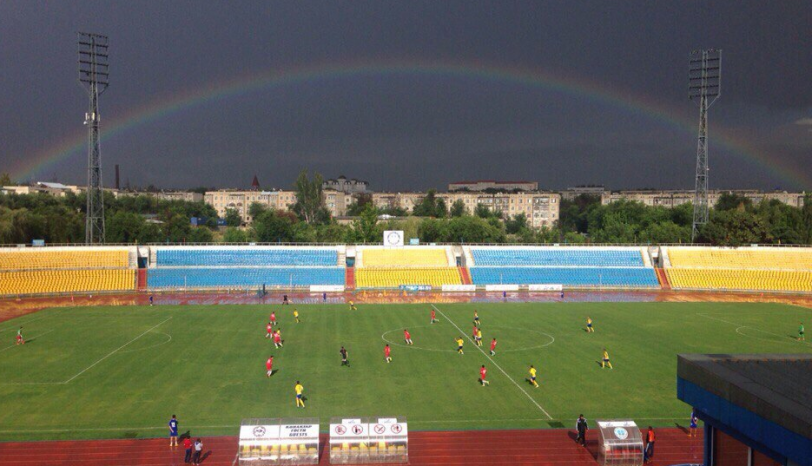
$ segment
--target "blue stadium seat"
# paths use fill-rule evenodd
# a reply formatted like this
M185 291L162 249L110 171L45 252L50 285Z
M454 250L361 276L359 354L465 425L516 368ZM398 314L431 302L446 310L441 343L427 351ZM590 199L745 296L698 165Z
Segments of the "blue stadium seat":
M337 251L333 249L259 249L255 248L235 249L223 249L174 248L170 249L158 249L156 257L158 267L220 266L317 266L332 267L337 265Z
M640 288L659 287L659 283L653 268L571 267L472 267L470 270L473 283L477 285L498 284L561 284L565 286L586 287L596 287L600 286L615 287L635 287Z
M278 286L344 285L345 277L345 269L341 267L279 267L275 268L158 268L149 270L147 276L149 288L258 288L263 285Z
M474 266L563 266L596 267L644 267L642 255L638 249L620 250L599 250L560 248L562 249L511 249L477 248L471 248L474 260Z

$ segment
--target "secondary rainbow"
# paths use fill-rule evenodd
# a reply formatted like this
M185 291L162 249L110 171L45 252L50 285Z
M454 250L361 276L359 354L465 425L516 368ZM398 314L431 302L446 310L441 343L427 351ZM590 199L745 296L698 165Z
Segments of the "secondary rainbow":
M314 81L368 76L417 75L457 77L461 79L475 79L523 85L585 98L633 113L692 134L696 131L696 121L678 116L674 111L651 99L620 90L607 88L585 78L557 75L538 69L522 69L475 62L442 63L423 61L377 61L365 63L329 63L277 71L271 71L237 77L188 90L169 97L158 98L119 117L102 122L102 142L130 130L170 115L231 97L273 88ZM778 178L796 187L806 188L812 185L812 177L774 157L764 154L748 142L714 126L711 133L711 144L723 147L738 157L759 165ZM78 129L76 134L18 163L11 171L14 179L27 180L43 172L49 167L85 149L86 135ZM686 158L692 155L691 149L686 147Z

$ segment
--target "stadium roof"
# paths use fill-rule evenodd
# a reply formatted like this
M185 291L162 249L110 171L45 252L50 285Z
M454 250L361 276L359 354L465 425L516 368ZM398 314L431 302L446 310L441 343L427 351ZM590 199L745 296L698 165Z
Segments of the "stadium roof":
M793 432L808 438L812 438L812 354L749 354L741 355L719 354L678 354L678 377L688 381L707 391L727 400Z
M476 180L474 181L456 181L449 184L467 184L486 183L509 184L515 184L536 183L532 181L511 181L489 180Z
M53 189L69 189L72 187L62 184L63 183L49 182L37 182L37 186L38 185L42 187Z

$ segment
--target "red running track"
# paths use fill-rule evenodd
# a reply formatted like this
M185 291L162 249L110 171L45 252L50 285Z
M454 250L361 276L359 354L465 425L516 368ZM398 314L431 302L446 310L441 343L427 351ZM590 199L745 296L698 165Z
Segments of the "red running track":
M537 465L542 466L596 466L596 433L592 430L586 449L574 443L574 431L549 430L523 430L410 432L409 437L409 465L414 466ZM143 440L114 440L7 443L0 443L0 466L15 465L29 466L86 465L90 466L111 465L133 465L148 466L183 465L184 448L180 447L170 448L167 439L147 439ZM681 429L657 429L657 441L652 466L665 466L687 463L702 463L703 437L691 438ZM205 458L202 464L206 466L228 466L233 465L237 448L237 439L233 437L203 438ZM322 452L320 465L329 465L329 455ZM323 435L320 443L325 444L327 438Z

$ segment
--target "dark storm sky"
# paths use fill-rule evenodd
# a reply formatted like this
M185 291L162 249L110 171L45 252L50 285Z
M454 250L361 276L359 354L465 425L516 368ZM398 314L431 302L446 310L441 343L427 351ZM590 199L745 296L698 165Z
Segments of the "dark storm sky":
M75 30L98 32L110 35L112 84L102 98L102 148L106 185L113 184L113 164L121 164L122 182L167 187L247 187L256 173L264 187L289 187L301 168L369 180L374 190L411 190L438 187L459 179L530 179L551 190L591 182L618 189L643 187L692 188L698 111L687 99L687 55L692 49L716 47L724 50L723 97L711 108L711 188L812 189L812 5L810 1L649 2L570 1L550 2L474 1L340 2L89 1L49 2L4 0L0 6L0 170L19 178L85 183L85 151L74 151L65 159L26 176L21 168L70 139L83 136L86 95L77 83ZM241 76L332 64L393 62L455 63L467 66L525 70L585 82L619 95L631 95L666 109L669 118L691 123L689 129L592 97L504 81L454 75L408 73L327 78L262 89L198 105L104 137L105 122L113 122L139 107ZM714 131L720 131L750 149L730 149L714 142Z

